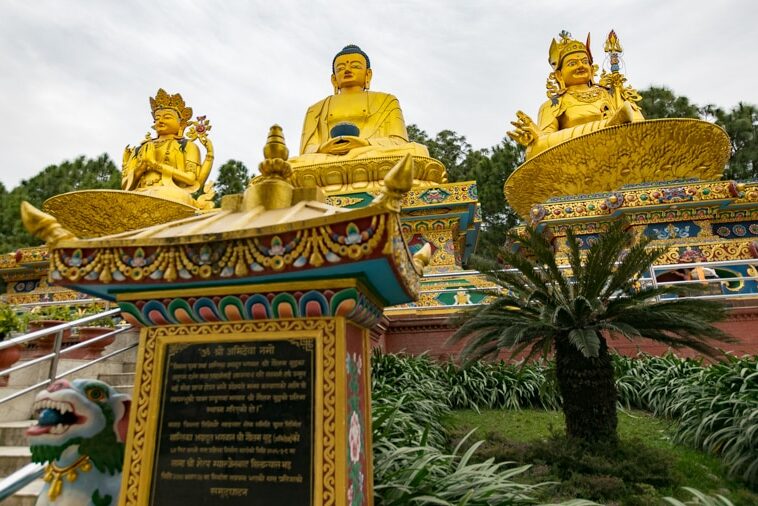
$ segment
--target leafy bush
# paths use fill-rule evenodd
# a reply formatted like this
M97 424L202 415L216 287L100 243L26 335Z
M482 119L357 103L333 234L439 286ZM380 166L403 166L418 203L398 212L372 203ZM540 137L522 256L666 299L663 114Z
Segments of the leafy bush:
M461 443L451 453L446 450L448 436L440 420L450 411L448 386L443 369L426 357L410 357L376 354L373 359L372 396L374 473L375 477L375 498L377 506L419 505L423 504L480 506L536 503L529 493L540 485L517 484L512 478L526 470L528 466L515 468L507 463L497 463L492 459L475 462L471 459L482 442L475 443L463 453ZM593 504L586 501L575 501L564 504L576 506Z
M671 497L665 497L664 500L668 503L674 506L734 506L734 504L722 495L710 496L690 487L681 487L690 493L692 497L689 501L683 502Z
M435 377L434 364L427 357L404 357L393 355L377 355L372 360L372 407L374 440L390 440L397 446L426 444L441 448L448 438L440 420L449 412L444 384Z
M722 363L707 366L700 360L679 358L670 354L662 357L641 356L634 358L614 356L619 404L627 407L644 409L678 422L674 437L676 441L719 455L724 461L732 475L738 476L754 488L758 486L758 363L758 357L728 358ZM425 443L439 449L446 436L439 420L450 409L472 408L477 409L519 409L529 407L556 409L560 404L552 362L521 364L490 363L480 362L464 370L451 363L437 363L425 356L381 355L374 356L374 408L380 437L390 437L399 446L419 443L423 437Z
M21 326L21 322L15 310L10 306L0 302L0 341L11 334L11 332L20 330Z
M723 362L707 366L698 360L677 358L672 355L661 357L645 357L641 359L616 358L617 370L621 371L618 382L623 385L619 389L624 404L649 410L658 416L663 416L678 421L673 440L720 456L728 467L730 474L739 477L754 488L758 487L758 357L728 358Z
M464 454L460 455L461 447L460 443L450 455L434 446L397 447L390 441L385 440L375 444L375 490L378 504L390 506L410 504L473 505L533 504L534 500L528 494L536 486L516 483L511 478L526 470L528 466L506 469L506 463L496 463L491 459L476 464L470 460L482 441L472 445Z
M557 409L560 405L560 397L555 379L554 363L537 362L526 364L507 364L501 361L497 363L477 362L466 368L460 368L451 363L444 363L439 366L444 374L441 378L447 383L449 405L454 409L479 409L488 408L521 409L527 407L540 407L546 409Z

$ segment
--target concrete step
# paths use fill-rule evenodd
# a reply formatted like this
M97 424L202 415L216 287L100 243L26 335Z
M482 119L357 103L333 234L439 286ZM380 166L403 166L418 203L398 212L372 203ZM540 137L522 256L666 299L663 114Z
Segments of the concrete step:
M13 473L22 467L31 462L31 453L28 446L4 446L0 448L0 477L5 477Z
M32 420L22 420L24 421L2 422L0 424L0 447L11 446L23 446L28 445L28 441L24 431L35 422Z
M110 373L102 373L98 374L97 378L101 381L113 386L128 385L133 385L134 383L135 373L129 372L114 373L108 372Z
M136 363L134 362L124 362L122 365L122 372L127 373L135 373L136 371Z
M20 446L12 444L19 442L25 443L23 432L33 421L21 421L19 422L8 422L0 424L0 436L11 444L6 443L6 446L0 446L0 478L6 477L31 462L31 453L28 446ZM26 486L4 501L2 506L34 506L38 496L44 484L43 480L38 479Z
M114 385L113 387L116 391L120 393L129 395L133 400L134 398L134 389L133 385Z
M35 506L37 498L44 485L44 480L38 479L29 484L1 503L4 506Z
M16 398L10 401L0 404L0 422L9 422L31 418L32 406L36 393L37 392L33 391ZM0 389L0 399L17 393L23 389L20 387L5 387Z
M118 392L127 394L133 397L133 388L135 377L135 373L131 372L124 372L120 373L99 374L98 379L107 383L117 390Z

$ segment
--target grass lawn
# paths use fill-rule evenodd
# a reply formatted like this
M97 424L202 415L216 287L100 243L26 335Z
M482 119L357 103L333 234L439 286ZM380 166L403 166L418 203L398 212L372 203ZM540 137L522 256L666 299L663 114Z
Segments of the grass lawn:
M562 438L564 423L562 412L529 409L520 411L485 410L478 413L472 410L454 411L444 422L449 429L453 446L471 429L476 429L469 441L486 440L478 452L481 458L493 457L497 460L504 460L533 465L532 469L520 478L525 482L560 481L560 485L544 490L540 501L555 501L581 497L608 504L629 505L665 504L661 498L665 496L673 496L683 500L691 497L679 487L690 486L712 495L723 494L736 505L758 505L758 495L741 483L727 477L719 459L696 450L673 444L668 436L671 423L641 411L619 411L619 432L625 452L609 457L588 457L565 445Z

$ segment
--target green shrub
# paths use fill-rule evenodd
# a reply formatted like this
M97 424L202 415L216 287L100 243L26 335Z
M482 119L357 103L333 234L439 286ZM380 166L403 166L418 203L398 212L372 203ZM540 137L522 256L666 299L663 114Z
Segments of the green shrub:
M678 358L672 355L661 357L644 357L636 359L616 358L616 369L621 371L618 382L624 385L618 392L624 392L622 398L625 405L649 410L658 415L678 421L673 440L721 456L731 475L739 477L755 489L758 485L758 356L738 358L729 356L722 362L708 366L698 360Z
M720 364L706 365L700 360L679 358L670 354L662 357L640 356L633 358L618 356L614 357L619 402L622 406L647 410L659 416L677 421L674 440L720 456L727 466L731 475L739 477L755 489L758 483L758 357L728 358ZM451 409L520 409L530 407L557 409L560 405L554 374L554 362L515 364L479 362L464 370L452 363L437 363L426 357L376 354L374 358L374 388L375 434L389 438L398 446L417 444L422 441L439 449L447 436L439 420Z
M20 330L21 326L21 322L15 310L10 306L0 302L0 341L11 334L11 332Z
M665 497L664 500L668 503L674 506L734 506L734 504L726 498L720 495L714 496L710 496L690 487L681 487L690 493L692 497L687 502L683 502L671 497Z
M411 504L468 505L490 505L533 504L535 500L528 494L537 486L515 483L512 478L526 470L528 466L506 469L505 463L496 463L491 459L481 462L473 462L471 458L481 442L475 443L461 455L462 446L458 445L451 454L432 446L398 447L389 441L379 441L375 446L375 491L377 503L384 506L395 506Z

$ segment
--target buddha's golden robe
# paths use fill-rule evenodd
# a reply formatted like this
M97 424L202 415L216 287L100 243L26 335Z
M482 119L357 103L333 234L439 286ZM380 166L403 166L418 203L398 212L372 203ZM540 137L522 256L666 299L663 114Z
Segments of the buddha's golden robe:
M606 126L608 122L618 109L611 93L604 87L595 85L588 91L574 94L567 92L553 100L546 101L540 108L538 118L538 126L542 134L536 141L527 148L526 157L530 158L541 152L562 142L597 130ZM642 121L644 118L639 107L634 102L630 102L633 112L632 121Z
M408 154L429 157L427 148L420 144L409 142L403 115L397 98L390 94L366 91L359 93L334 95L326 98L310 107L306 113L301 139L300 156L289 160L294 167L343 160ZM367 141L368 145L354 148L342 155L318 152L322 145L330 139L330 130L340 123L351 123L358 127L360 133L358 137Z

